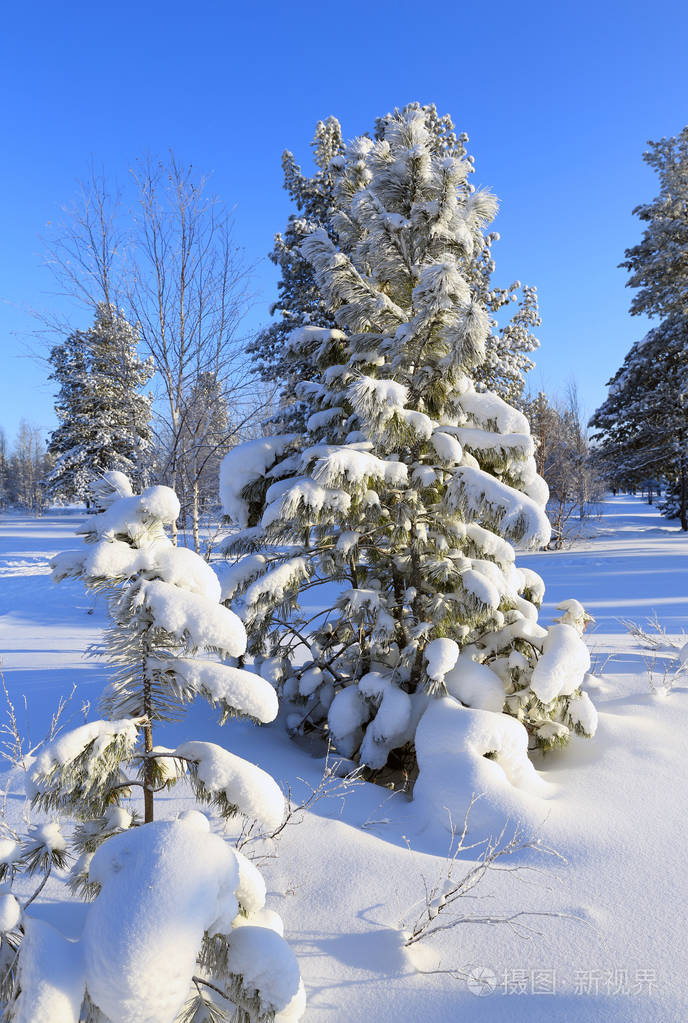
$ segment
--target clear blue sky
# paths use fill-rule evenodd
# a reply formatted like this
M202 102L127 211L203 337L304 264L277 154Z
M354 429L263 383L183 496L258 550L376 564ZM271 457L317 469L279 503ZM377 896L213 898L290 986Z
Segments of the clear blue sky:
M48 429L53 425L51 392L45 368L26 358L24 345L35 326L27 308L52 305L51 280L42 263L40 236L86 172L91 155L114 176L124 177L138 155L174 149L178 156L213 174L213 190L235 208L236 238L257 265L258 300L248 327L266 321L277 274L265 256L290 209L281 185L280 153L286 146L307 164L314 123L332 113L339 118L347 138L371 128L375 117L411 100L434 103L469 134L478 184L490 186L501 198L496 282L518 279L538 286L544 323L532 385L557 392L574 376L589 413L605 395L604 384L647 324L628 315L630 295L618 263L641 233L631 208L655 195L655 177L640 159L647 139L676 134L688 121L688 5L681 0L515 3L467 4L457 0L333 3L125 0L112 3L35 1L3 8L1 71L4 151L0 163L0 342L3 350L0 423L12 437L22 416Z

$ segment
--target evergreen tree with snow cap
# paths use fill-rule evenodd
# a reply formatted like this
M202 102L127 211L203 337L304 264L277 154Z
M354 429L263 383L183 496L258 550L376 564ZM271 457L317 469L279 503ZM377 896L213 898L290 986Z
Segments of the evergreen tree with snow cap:
M291 414L300 426L299 406L294 407L293 387L298 380L310 377L311 367L305 351L303 361L296 362L288 347L289 336L295 327L313 323L334 326L334 321L318 289L311 266L300 250L306 235L316 227L327 227L336 241L331 221L335 201L334 186L340 156L344 147L340 125L336 118L331 117L317 123L311 146L316 170L310 177L304 173L288 149L282 156L284 187L297 207L297 212L290 215L284 233L277 234L270 259L280 270L278 289L279 298L270 311L278 318L249 344L248 350L255 358L258 370L263 379L280 385L284 406L291 405Z
M137 481L145 480L153 439L150 424L152 413L151 396L140 392L154 373L151 360L142 361L137 357L138 332L116 308L101 303L97 306L93 326L87 331L74 331L62 345L55 346L49 355L53 370L51 376L60 386L55 406L59 424L50 437L49 452L56 460L47 477L50 492L73 499L88 501L91 486L101 473L112 470L124 471Z
M667 484L663 506L664 513L680 518L682 530L688 530L688 433L686 425L686 402L688 395L688 319L674 312L629 349L622 365L608 383L608 396L589 421L596 441L596 459L609 482L622 487L643 487L649 480L664 479Z
M291 215L284 234L277 234L270 258L280 268L279 299L270 311L280 317L256 338L248 350L254 354L261 378L280 384L282 403L279 419L290 428L302 428L304 407L294 391L298 383L311 378L314 368L312 348L302 343L295 349L290 344L290 333L298 326L335 326L332 309L319 286L316 273L300 248L306 235L319 227L326 231L333 242L338 245L338 218L347 210L351 197L350 188L340 180L347 166L341 127L336 117L318 123L311 145L316 170L310 177L301 170L290 151L283 153L284 186L299 211ZM525 384L525 375L532 367L531 353L540 345L532 331L540 325L536 289L516 281L506 288L493 285L494 263L491 245L500 238L496 232L484 233L464 269L464 274L490 314L490 330L487 335L485 358L476 370L476 381L512 403L520 404ZM430 152L437 157L467 158L467 134L457 134L451 116L439 114L434 104L410 103L400 113L420 115L427 130ZM390 119L399 116L399 111L376 120L373 133L375 140L383 137Z
M630 306L631 314L662 318L658 325L632 346L614 377L608 383L608 397L591 419L599 445L599 459L610 480L617 485L641 486L654 479L664 477L668 485L663 506L664 513L680 519L682 530L688 530L688 456L685 407L688 390L688 260L688 125L676 136L650 143L643 160L659 175L659 194L651 201L638 206L633 211L645 225L641 241L627 250L621 266L629 270L628 286L637 289Z
M306 326L292 333L289 349L297 360L307 349L317 371L297 387L297 395L310 409L305 435L286 433L240 445L226 456L220 477L224 510L242 529L226 543L227 553L241 556L223 574L223 596L242 609L251 651L265 657L262 669L293 707L290 726L318 725L326 729L338 749L375 770L384 767L391 752L402 750L412 758L416 725L433 695L448 693L462 706L512 714L524 724L532 748L564 743L571 732L594 732L594 709L580 688L590 660L583 642L570 625L543 628L536 622L544 588L536 573L516 567L514 544L538 547L548 542L547 487L537 475L526 417L493 393L478 391L474 381L485 357L490 318L474 265L497 205L493 195L470 186L471 161L439 150L421 107L411 106L382 119L378 139L357 138L347 146L337 184L340 209L334 220L339 246L319 228L302 245L337 328Z
M50 741L28 765L27 785L35 807L76 823L67 842L53 824L32 835L18 856L9 850L12 874L64 865L70 854L77 856L68 881L73 891L91 900L80 942L67 942L58 931L11 909L11 941L20 952L2 980L7 1019L23 1023L46 1016L48 1006L61 1008L60 1020L165 1023L213 1023L231 1013L244 1022L269 1019L295 1021L301 1017L306 1002L295 959L283 939L280 917L265 908L266 886L254 864L212 830L207 816L193 809L176 820L155 820L155 796L187 777L198 804L210 806L221 822L240 814L272 833L282 824L286 808L282 792L270 775L215 743L188 740L170 750L154 744L155 725L178 716L187 702L201 695L219 709L224 720L229 714L267 723L278 713L275 690L261 676L235 666L247 646L244 626L234 613L220 603L220 584L210 566L196 553L173 545L165 530L179 515L179 503L172 489L155 485L136 495L124 473L105 473L93 488L96 510L78 530L86 544L53 559L54 579L73 577L106 594L112 623L104 645L113 673L102 702L103 719L89 722ZM138 818L130 796L137 788L143 791L143 822ZM63 963L60 978L47 968L46 956Z

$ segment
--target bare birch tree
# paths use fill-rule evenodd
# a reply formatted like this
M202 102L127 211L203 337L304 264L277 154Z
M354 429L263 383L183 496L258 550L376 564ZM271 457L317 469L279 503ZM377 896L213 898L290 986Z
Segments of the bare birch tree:
M122 196L93 165L74 202L64 207L64 217L48 246L48 262L64 292L92 308L103 302L123 312L139 328L143 353L152 356L155 365L156 475L182 493L182 520L191 519L195 550L200 548L199 523L203 505L203 482L210 464L229 449L242 434L262 402L250 372L250 363L239 327L250 305L250 269L233 240L231 211L208 190L208 181L170 154L165 162L147 158L138 162L129 179L133 192L131 210L126 209ZM213 400L199 417L199 395L207 391ZM201 435L217 415L218 423L212 427L212 443Z
M183 482L189 488L182 511L191 516L195 547L198 551L201 477L208 459L197 455L198 395L210 378L217 408L206 410L205 422L216 412L220 419L227 403L235 414L227 418L227 433L213 445L227 450L252 411L250 366L238 328L250 303L249 272L232 238L231 216L222 202L207 192L207 179L194 177L192 168L180 164L171 153L167 163L144 160L133 174L139 200L134 218L133 272L128 276L128 303L140 328L144 345L154 358L165 412L166 442L162 475L174 490Z
M100 304L117 309L123 304L128 252L131 240L127 232L122 195L118 188L110 186L103 171L91 160L88 176L79 181L77 193L73 200L63 205L61 219L51 226L48 237L44 238L46 260L63 294L76 299L94 312ZM40 318L47 320L48 326L56 327L62 332L71 329L70 325L56 320L48 315Z
M570 382L565 400L552 402L541 392L537 397L526 401L525 408L536 443L536 463L539 474L543 476L549 487L548 514L553 527L553 536L550 545L557 549L563 545L568 524L575 515L582 522L588 513L590 506L600 500L604 491L603 481L591 453L588 431L581 410L576 384Z

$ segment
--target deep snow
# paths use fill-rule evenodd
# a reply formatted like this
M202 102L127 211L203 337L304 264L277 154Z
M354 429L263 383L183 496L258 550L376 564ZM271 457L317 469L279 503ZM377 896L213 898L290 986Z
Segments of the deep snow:
M567 861L524 853L517 862L539 866L541 873L493 875L476 893L461 911L481 915L553 909L570 917L530 917L531 940L520 938L507 926L463 924L404 951L401 931L417 916L425 879L431 884L444 873L448 837L445 815L371 785L351 786L345 798L323 798L282 833L278 857L260 864L268 884L267 906L283 916L286 937L297 956L309 998L306 1021L444 1021L609 1020L627 1023L680 1023L688 1013L688 952L685 936L688 896L685 880L688 773L683 737L688 726L688 686L681 681L664 697L651 690L646 661L653 658L624 629L620 617L641 621L655 612L669 632L678 635L686 627L688 538L639 499L619 497L605 503L602 517L572 549L556 553L519 555L519 565L539 571L547 585L542 624L557 618L556 604L576 596L598 621L585 637L601 679L593 695L601 715L597 734L537 763L548 794L510 799L506 780L490 795L492 816L521 804L546 845L555 848ZM56 587L48 577L48 558L73 545L78 513L51 513L40 519L5 514L0 521L0 638L6 682L22 727L39 739L60 696L79 686L68 711L79 725L81 701L98 698L104 669L83 655L104 622L103 609L71 581ZM300 800L321 777L323 765L288 740L277 725L257 727L232 722L220 729L212 710L198 700L183 723L158 731L156 741L172 748L185 738L217 742L268 770ZM57 887L46 888L46 902L34 912L75 936L81 915L58 914L49 901ZM464 781L448 764L446 788L457 809L471 798ZM162 816L172 816L190 804L182 793L162 800ZM22 800L9 798L7 816L18 819ZM475 993L480 975L492 989L484 998ZM658 685L663 671L661 657L653 667ZM491 818L481 810L475 821Z

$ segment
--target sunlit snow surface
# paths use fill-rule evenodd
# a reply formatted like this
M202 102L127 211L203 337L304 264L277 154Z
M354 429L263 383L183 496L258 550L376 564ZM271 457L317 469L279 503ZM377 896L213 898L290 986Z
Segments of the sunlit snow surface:
M662 684L663 658L643 650L625 630L619 619L643 620L656 611L661 623L677 638L688 625L688 538L639 499L621 497L608 500L601 519L586 524L586 537L560 553L519 554L518 565L538 570L548 585L541 620L549 625L561 600L576 596L597 620L584 636L600 679L593 696L601 714L596 739L580 741L537 765L547 785L547 798L529 795L529 820L541 802L540 833L544 844L555 848L568 862L528 855L520 861L540 866L541 874L496 876L476 893L493 897L474 899L459 908L464 914L503 915L519 910L554 910L586 919L531 917L532 941L520 940L508 927L463 924L405 952L400 931L417 917L425 886L442 877L448 841L447 819L436 820L400 796L371 785L356 786L345 799L321 799L301 823L284 830L278 858L264 862L269 908L281 914L308 991L307 1022L430 1020L434 1023L550 1020L678 1023L686 1018L688 999L687 887L685 880L685 849L688 844L688 766L684 737L688 729L688 685L680 683L666 696L651 692L646 663L654 657L655 684ZM7 687L16 704L20 726L41 736L60 696L79 686L67 714L81 724L80 702L98 698L104 669L83 656L104 622L103 608L72 581L55 586L47 575L49 556L73 546L77 512L32 519L8 514L0 519L0 643ZM278 724L258 728L234 722L219 728L212 710L199 700L183 723L159 730L155 741L172 748L184 738L216 742L260 765L301 799L306 792L303 780L317 786L323 767L283 736ZM57 911L50 901L58 889L49 885L38 914L72 938L79 933L81 913ZM182 795L163 798L160 815L171 817L191 803ZM19 820L22 800L9 798L7 816ZM462 781L457 777L453 799L460 797ZM456 967L468 980L443 972Z

